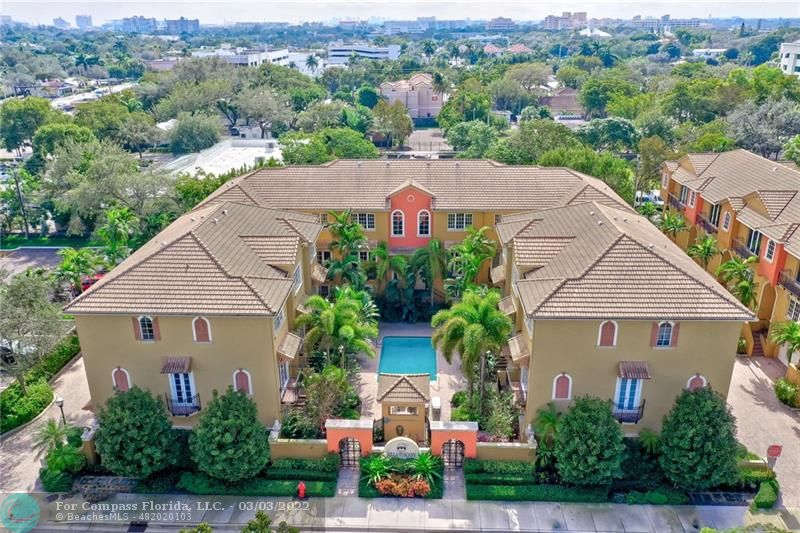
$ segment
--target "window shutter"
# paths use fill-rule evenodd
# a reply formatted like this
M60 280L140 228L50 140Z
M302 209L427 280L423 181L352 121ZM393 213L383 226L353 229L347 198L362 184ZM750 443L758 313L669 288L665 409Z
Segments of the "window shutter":
M555 396L556 399L569 399L569 378L565 375L561 375L556 379Z
M680 323L676 322L673 326L672 332L672 336L670 345L671 347L675 347L677 345L679 332Z
M658 334L658 322L653 322L651 326L650 346L655 347L657 342Z
M119 391L124 392L129 390L130 386L127 375L121 368L117 368L114 372L114 380L115 386Z
M616 327L614 323L609 321L603 323L601 327L600 338L600 346L605 347L614 347L614 339L616 331Z
M155 318L152 318L152 322L154 335L154 340L157 341L161 340L158 318L153 317Z
M249 386L249 382L247 374L240 369L236 372L236 376L235 381L237 391L241 391L247 394L250 394Z
M194 322L195 334L195 338L196 342L210 342L209 325L207 321L203 317L198 317Z
M137 317L132 317L132 323L136 341L142 341L141 332L139 321Z

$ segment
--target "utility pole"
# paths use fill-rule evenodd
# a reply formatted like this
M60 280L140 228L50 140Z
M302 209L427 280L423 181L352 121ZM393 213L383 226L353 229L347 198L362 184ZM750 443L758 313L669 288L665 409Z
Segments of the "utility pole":
M26 240L30 238L29 231L29 226L27 214L20 184L18 168L17 170L16 166L13 170L13 174L18 200L20 205L20 209L23 220L23 227Z

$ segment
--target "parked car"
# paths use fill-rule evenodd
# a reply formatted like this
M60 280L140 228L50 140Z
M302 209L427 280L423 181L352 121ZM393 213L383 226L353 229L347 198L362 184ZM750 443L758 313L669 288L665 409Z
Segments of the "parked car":
M637 191L635 195L634 203L634 207L639 207L645 203L652 203L660 209L664 207L664 202L660 195L660 190L656 189L648 191Z

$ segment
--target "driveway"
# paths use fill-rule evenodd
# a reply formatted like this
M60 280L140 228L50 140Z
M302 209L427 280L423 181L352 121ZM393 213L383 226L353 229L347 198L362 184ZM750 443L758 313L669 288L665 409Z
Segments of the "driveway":
M29 492L37 489L40 463L44 456L33 451L37 431L49 419L60 419L60 409L53 403L39 419L15 433L1 439L0 446L0 464L4 465L0 471L0 493L11 492ZM77 426L88 426L93 418L93 413L82 409L90 400L83 360L80 356L65 367L62 371L51 383L55 394L64 398L64 413L69 424Z
M23 248L15 251L10 252L5 256L0 258L0 271L4 270L13 275L21 273L30 268L44 267L49 269L54 268L60 263L60 259L57 254L59 248L44 248L40 249L32 248Z
M773 381L785 375L785 367L775 359L761 357L745 358L737 357L728 396L728 401L737 419L738 438L749 450L762 456L766 456L767 446L778 443L783 446L782 454L774 468L781 486L783 505L788 508L800 509L800 411L793 411L776 399L773 387Z

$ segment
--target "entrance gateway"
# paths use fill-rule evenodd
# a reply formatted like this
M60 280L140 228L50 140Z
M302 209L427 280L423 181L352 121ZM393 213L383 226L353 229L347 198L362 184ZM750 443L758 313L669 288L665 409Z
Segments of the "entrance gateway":
M411 439L404 437L396 437L387 442L384 447L384 454L389 457L404 459L415 459L420 453L420 449L417 443Z

